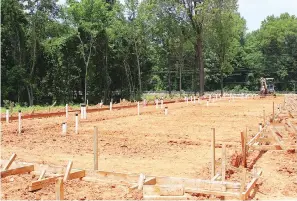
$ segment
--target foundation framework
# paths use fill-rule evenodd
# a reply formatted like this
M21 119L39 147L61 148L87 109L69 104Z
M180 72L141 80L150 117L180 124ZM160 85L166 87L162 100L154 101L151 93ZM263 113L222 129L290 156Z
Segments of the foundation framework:
M131 191L135 189L142 190L143 194L143 199L148 200L180 200L189 198L192 193L196 193L213 195L221 197L233 197L244 200L248 198L263 170L254 170L252 180L247 183L246 180L246 169L243 169L242 180L243 181L237 182L224 181L221 174L215 175L212 179L208 180L186 178L170 177L146 176L142 174L132 174L101 171L89 171L76 169L72 169L72 161L69 161L66 167L55 167L46 165L21 162L15 162L16 154L13 154L9 160L1 160L1 177L6 177L12 175L27 174L29 173L37 176L38 180L33 180L29 185L29 191L34 191L39 190L51 184L56 183L56 195L59 196L63 195L63 188L60 188L62 182L74 179L80 179L84 181L91 182L109 183L121 185L124 182L130 185L127 191Z

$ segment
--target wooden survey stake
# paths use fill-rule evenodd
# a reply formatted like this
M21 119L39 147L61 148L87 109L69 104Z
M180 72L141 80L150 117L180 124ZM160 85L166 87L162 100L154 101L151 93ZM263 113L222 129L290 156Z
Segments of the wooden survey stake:
M56 193L55 191L56 195L56 200L64 200L64 189L63 180L62 178L58 178L56 182L55 189Z

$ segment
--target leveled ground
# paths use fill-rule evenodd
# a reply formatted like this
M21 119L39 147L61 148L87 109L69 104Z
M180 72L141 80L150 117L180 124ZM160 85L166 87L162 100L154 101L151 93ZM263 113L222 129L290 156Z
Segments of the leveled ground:
M74 134L74 113L70 113L68 121L63 117L56 117L45 119L27 119L22 122L23 133L18 137L17 132L17 121L2 124L2 146L1 151L2 159L8 159L12 153L17 153L17 161L40 163L65 166L68 160L73 160L73 168L93 169L93 140L94 126L98 126L100 155L99 160L99 170L132 173L142 173L146 175L163 176L174 176L210 179L210 144L212 128L216 128L216 144L227 143L227 170L232 168L229 161L231 156L236 150L240 152L240 131L248 130L249 139L258 131L258 123L263 122L263 109L267 115L272 115L272 101L276 105L283 102L283 97L277 98L253 99L237 99L233 102L223 101L212 103L206 108L206 101L202 101L202 105L181 103L168 104L169 112L165 117L163 110L157 109L153 106L141 107L141 115L137 117L137 108L88 113L88 119L80 121L79 135ZM259 190L253 199L285 199L297 197L297 185L292 182L296 177L296 155L270 151L265 153L256 165L263 168L263 174L260 180ZM22 192L19 197L10 197L13 191L9 186L10 180L2 178L3 198L26 199L34 198L23 188L19 188L27 194L27 198ZM81 191L85 193L86 199L131 199L114 192L107 196L86 196L92 185L86 185ZM61 135L61 124L65 120L68 124L68 132L66 137ZM65 195L65 199L80 199L81 193L76 195ZM220 161L221 149L217 148L216 159ZM234 173L229 180L238 180L238 175ZM281 168L294 168L289 173ZM51 194L45 198L51 199Z

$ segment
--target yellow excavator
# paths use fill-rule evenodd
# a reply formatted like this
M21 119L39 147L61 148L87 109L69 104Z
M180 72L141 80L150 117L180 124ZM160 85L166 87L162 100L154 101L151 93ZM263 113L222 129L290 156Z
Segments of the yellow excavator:
M260 80L261 85L260 94L262 96L273 95L275 96L274 82L274 78L265 78L261 77Z

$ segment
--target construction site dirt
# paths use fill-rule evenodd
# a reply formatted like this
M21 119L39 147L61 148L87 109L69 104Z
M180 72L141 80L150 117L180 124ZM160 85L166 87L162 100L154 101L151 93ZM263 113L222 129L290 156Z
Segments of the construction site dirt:
M263 122L263 110L267 119L273 114L273 103L277 105L283 103L284 97L268 97L266 98L255 98L215 101L206 106L206 100L201 100L200 104L191 102L180 102L168 104L168 115L164 115L164 109L157 108L153 105L146 106L140 105L140 115L137 115L137 106L110 111L104 110L88 113L87 119L79 119L78 134L75 134L75 113L69 113L69 117L57 116L46 118L22 119L22 132L18 135L18 120L8 123L2 122L1 159L8 159L13 153L17 153L17 161L22 161L60 166L65 166L70 159L73 163L73 167L86 170L93 169L93 141L94 127L98 127L99 170L113 172L134 173L138 174L206 179L211 179L211 140L212 128L215 128L216 160L216 171L220 171L221 161L222 144L226 144L226 180L231 181L240 181L240 171L232 165L232 155L236 152L241 153L241 143L240 132L246 131L249 140L258 132L260 122ZM297 197L297 155L293 152L270 150L261 154L253 165L264 170L256 185L257 192L250 199L292 199ZM129 192L122 186L126 185L92 183L78 180L70 180L65 183L65 199L142 199L137 191ZM55 199L54 183L36 192L28 192L28 186L35 175L26 174L5 177L1 179L2 185L1 199ZM67 134L62 136L62 122L67 122ZM215 199L208 196L193 195L194 199Z

